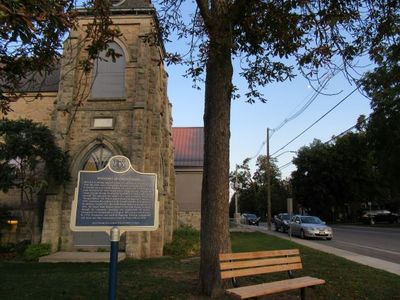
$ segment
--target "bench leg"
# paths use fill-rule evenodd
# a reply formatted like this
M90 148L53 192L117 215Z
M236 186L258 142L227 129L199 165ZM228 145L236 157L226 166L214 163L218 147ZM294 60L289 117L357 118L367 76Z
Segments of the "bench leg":
M301 288L301 300L305 300L305 288Z

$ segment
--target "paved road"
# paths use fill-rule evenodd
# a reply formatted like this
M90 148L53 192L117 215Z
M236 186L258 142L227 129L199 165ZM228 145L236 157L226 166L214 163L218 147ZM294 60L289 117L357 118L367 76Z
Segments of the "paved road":
M334 237L332 241L320 240L312 240L313 243L317 243L353 252L359 254L376 258L395 263L400 264L400 228L387 228L363 226L333 225Z
M331 242L332 246L338 248L373 257L400 264L400 228L362 227L364 226L333 226L334 234L334 238Z
M334 226L334 237L332 241L320 240L301 239L296 237L292 238L293 242L347 259L374 268L383 270L400 276L400 262L399 264L400 251L399 242L400 228L382 228L372 227L350 226ZM241 225L247 230L254 230L263 232L267 234L278 236L287 239L291 238L285 233L278 232L274 230L268 231L266 224L260 224L260 226Z

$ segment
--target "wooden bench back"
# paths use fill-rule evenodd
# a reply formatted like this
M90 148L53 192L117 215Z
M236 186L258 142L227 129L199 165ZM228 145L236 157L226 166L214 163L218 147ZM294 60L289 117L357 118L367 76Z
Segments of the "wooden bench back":
M237 277L271 273L276 272L297 270L302 269L301 259L299 253L299 249L290 249L286 250L279 250L235 253L224 253L219 255L220 263L221 279L227 279Z

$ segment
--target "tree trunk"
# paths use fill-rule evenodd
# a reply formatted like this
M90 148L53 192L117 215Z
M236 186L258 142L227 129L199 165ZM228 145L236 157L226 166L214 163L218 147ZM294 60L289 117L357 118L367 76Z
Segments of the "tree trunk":
M222 30L215 30L219 33L209 35L210 39L208 59L206 69L205 98L204 131L205 142L204 149L204 168L202 188L201 213L201 249L200 272L200 284L201 292L210 296L217 296L221 290L221 282L219 268L219 253L230 251L229 222L229 150L230 128L230 115L232 84L231 42L229 25L224 24Z

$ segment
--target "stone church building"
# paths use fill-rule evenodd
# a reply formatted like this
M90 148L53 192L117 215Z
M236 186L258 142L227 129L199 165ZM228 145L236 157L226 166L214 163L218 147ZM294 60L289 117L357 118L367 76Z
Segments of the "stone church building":
M121 31L121 36L108 45L120 55L114 62L102 52L89 77L80 70L79 60L83 57L86 45L85 36L85 29L92 21L92 17L85 10L80 10L78 25L70 34L64 45L63 60L53 73L23 87L25 93L12 106L13 112L6 116L10 119L26 118L46 124L55 134L58 145L69 154L71 179L63 186L49 186L46 195L43 220L39 239L43 243L50 243L53 251L75 251L81 249L97 249L110 245L106 233L74 233L69 229L71 206L79 170L98 170L103 168L113 155L123 155L129 158L134 169L140 172L157 174L158 196L160 203L160 225L158 230L150 232L128 232L122 237L121 247L128 257L144 258L162 256L164 243L171 241L173 230L178 226L179 221L199 227L200 221L200 197L202 166L202 128L175 129L175 148L179 148L174 158L174 144L171 112L172 106L167 97L167 81L168 77L163 65L164 51L163 46L150 43L148 38L157 28L155 12L150 0L124 0L112 2L112 18L114 25ZM1 203L11 203L12 193L0 194ZM187 152L183 142L194 142L196 150ZM175 197L176 189L182 191ZM176 185L176 179L181 183ZM179 205L184 209L179 211Z

